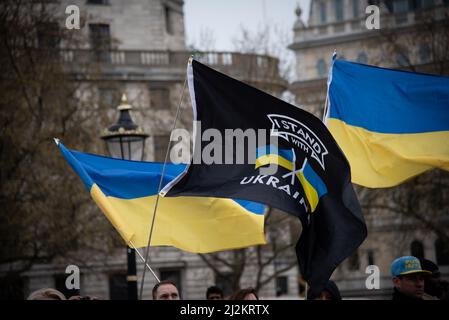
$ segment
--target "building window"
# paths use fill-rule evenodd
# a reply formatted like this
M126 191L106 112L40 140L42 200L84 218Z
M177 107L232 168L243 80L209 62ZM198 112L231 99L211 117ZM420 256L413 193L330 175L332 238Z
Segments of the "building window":
M86 4L99 5L109 5L109 0L87 0Z
M217 286L223 290L223 292L224 298L233 294L233 290L230 279L231 279L232 275L231 273L226 273L222 275L217 275L215 276L215 280L216 286Z
M327 17L326 4L325 2L321 2L319 3L320 13L320 20L321 24L325 24L327 21Z
M174 24L175 20L173 10L168 7L169 6L164 6L164 13L165 21L166 33L173 35L174 33Z
M127 300L128 298L128 293L127 274L125 273L117 273L109 276L109 288L110 300Z
M446 241L441 238L440 238L435 241L436 261L438 266L439 265L449 265L449 241L446 240Z
M393 7L394 13L403 13L408 12L409 8L409 0L397 0L393 1Z
M164 162L167 149L167 147L169 140L170 135L158 135L160 136L155 136L153 137L154 149L154 161L157 162Z
M66 280L69 275L70 274L58 274L54 276L55 284L55 289L63 293L66 298L71 298L69 297L73 296L79 295L79 289L68 289L66 285Z
M161 282L163 280L170 281L174 283L178 289L178 291L182 298L182 285L181 270L179 269L163 269L161 270L160 271L160 278Z
M360 14L360 10L359 1L361 0L353 0L352 2L353 16L354 18L358 18Z
M411 244L410 248L411 252L411 255L416 257L419 259L425 258L424 257L424 248L422 242L418 241L419 240L414 240Z
M277 277L276 278L276 295L277 297L288 294L288 277L286 276L279 276Z
M318 76L323 77L325 77L327 74L327 66L325 61L323 60L325 59L320 59L317 63L317 67L316 65Z
M96 59L96 61L103 62L109 62L109 53L106 51L110 50L111 42L110 32L110 28L108 24L89 24L89 37L91 49L94 50L94 56Z
M409 5L409 0L395 0L397 1L393 1L393 11L395 14L395 20L396 24L403 24L407 22L408 20L408 16L407 14L410 8Z
M335 4L336 20L338 22L340 22L344 20L344 13L343 0L335 0Z
M360 261L358 251L356 251L353 255L348 258L348 270L355 271L359 270L360 268Z
M419 55L420 63L427 63L431 61L431 54L429 46L426 44L422 44L419 48Z
M109 49L110 47L111 42L110 31L110 26L107 24L89 24L89 36L91 47L94 49Z
M369 265L375 265L374 252L375 251L370 250L367 252L368 264Z
M169 92L168 88L160 88L154 87L149 89L150 101L150 107L154 109L170 109Z
M367 64L368 62L368 58L366 54L367 53L362 52L358 54L357 58L357 62L363 64Z

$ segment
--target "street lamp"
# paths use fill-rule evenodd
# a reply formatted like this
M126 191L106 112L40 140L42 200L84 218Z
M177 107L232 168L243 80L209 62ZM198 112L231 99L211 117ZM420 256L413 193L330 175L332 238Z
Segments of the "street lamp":
M119 118L117 122L105 130L101 137L105 141L108 152L111 157L128 160L143 161L145 140L148 136L139 126L134 123L129 112L133 108L128 103L125 93L122 95L121 104L116 108L119 112ZM127 251L127 261L128 267L127 274L128 300L137 300L137 284L136 265L135 250L128 246Z

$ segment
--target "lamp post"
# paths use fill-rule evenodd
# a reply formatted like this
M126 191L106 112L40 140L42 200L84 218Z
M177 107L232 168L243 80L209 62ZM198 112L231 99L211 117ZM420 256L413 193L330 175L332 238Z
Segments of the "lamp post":
M127 160L143 161L144 149L145 140L148 136L139 126L134 123L129 112L133 108L128 103L125 93L122 96L121 103L117 108L119 115L117 122L105 130L101 137L105 141L108 152L111 157ZM128 247L127 250L127 274L128 300L137 300L137 281L136 266L135 249Z

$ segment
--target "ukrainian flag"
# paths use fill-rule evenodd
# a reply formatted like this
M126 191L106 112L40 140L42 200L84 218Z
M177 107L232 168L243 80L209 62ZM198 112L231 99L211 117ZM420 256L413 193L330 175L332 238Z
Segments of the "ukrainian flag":
M248 201L216 198L196 197L184 197L168 198L160 197L153 232L151 246L173 246L183 250L195 253L205 253L247 247L266 243L264 237L264 205ZM138 248L147 246L150 228L163 165L159 163L128 161L83 153L67 149L63 144L58 142L58 147L67 161L81 178L96 203L129 246ZM184 171L185 165L166 164L162 187Z
M275 164L280 166L292 172L294 169L295 156L292 150L283 149L279 149L273 145L266 145L268 146L259 147L256 151L256 169L263 166L271 164Z
M395 186L414 176L433 168L449 169L449 78L388 69L335 60L332 71L329 92L330 111L327 120L328 127L350 163L353 182L363 186L374 188Z
M296 158L293 150L279 149L272 145L257 148L256 155L256 169L263 166L271 164L275 164L284 168L292 172L299 180L303 189L305 197L309 205L311 212L315 211L321 197L328 193L327 188L325 184L318 174L315 172L306 159L301 169L297 171L296 164ZM288 174L282 177L287 178Z
M313 169L306 160L300 172L296 174L301 183L308 202L311 209L311 213L315 211L321 197L325 195L328 191L326 186L322 180L319 176Z

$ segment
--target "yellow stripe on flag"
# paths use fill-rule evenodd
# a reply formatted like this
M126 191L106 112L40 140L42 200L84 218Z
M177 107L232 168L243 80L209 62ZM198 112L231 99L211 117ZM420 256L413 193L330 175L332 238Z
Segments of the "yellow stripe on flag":
M314 187L308 182L303 173L298 173L297 176L300 181L302 186L308 202L310 206L311 212L314 212L318 204L319 200L318 194Z
M292 171L293 169L293 163L290 161L281 156L272 154L268 154L270 155L265 155L260 157L256 159L256 166L255 168L257 169L262 166L264 166L270 164L276 164L288 170Z
M239 248L256 245L266 244L264 237L264 214L256 214L243 210L241 206L231 199L225 199L198 197L178 197L168 198L160 197L153 232L151 246L173 246L189 252L202 253ZM156 196L151 196L134 199L124 199L112 197L105 197L95 184L91 193L93 198L126 242L131 239L135 247L146 247L152 219ZM133 229L134 235L128 231Z
M371 188L395 186L419 174L436 167L449 171L449 131L443 131L413 134L385 134L372 132L362 128L349 125L340 120L329 118L327 126L343 151L351 166L352 182Z

